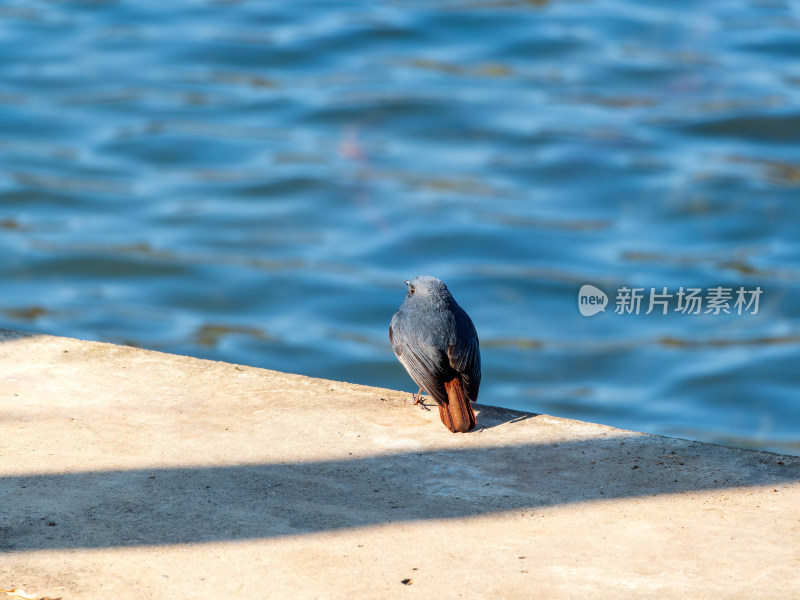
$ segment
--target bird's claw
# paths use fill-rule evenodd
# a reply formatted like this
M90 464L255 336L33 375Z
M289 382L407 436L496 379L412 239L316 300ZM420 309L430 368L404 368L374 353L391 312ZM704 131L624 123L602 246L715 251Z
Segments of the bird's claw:
M421 391L420 393L413 395L412 396L414 400L413 403L415 405L419 405L421 409L426 410L431 410L423 403L422 398L422 396Z

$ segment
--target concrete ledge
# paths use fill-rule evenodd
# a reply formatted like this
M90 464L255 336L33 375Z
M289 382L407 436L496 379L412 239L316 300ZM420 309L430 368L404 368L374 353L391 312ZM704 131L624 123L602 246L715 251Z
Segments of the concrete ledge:
M21 588L41 596L71 598L353 598L707 597L800 598L800 458L658 437L598 425L480 406L476 433L451 435L439 422L438 413L411 406L410 394L93 342L0 330L0 588Z

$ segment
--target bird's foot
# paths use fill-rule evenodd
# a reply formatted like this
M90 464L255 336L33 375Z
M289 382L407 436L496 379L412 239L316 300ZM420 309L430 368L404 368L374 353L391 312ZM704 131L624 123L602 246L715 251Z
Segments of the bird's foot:
M419 405L421 409L426 410L431 410L423 403L422 398L421 390L417 394L413 395L412 396L414 400L413 403L415 405Z

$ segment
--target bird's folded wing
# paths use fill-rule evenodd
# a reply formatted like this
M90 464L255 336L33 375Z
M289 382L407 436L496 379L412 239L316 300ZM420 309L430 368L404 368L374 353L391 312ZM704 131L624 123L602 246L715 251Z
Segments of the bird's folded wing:
M479 345L477 334L471 321L465 320L457 320L458 333L457 337L458 343L448 346L448 357L450 366L461 374L465 392L468 399L473 402L477 400L481 377L481 365Z
M390 340L396 356L406 369L413 380L425 390L436 402L446 402L446 394L443 384L443 378L447 365L447 360L439 350L433 347L411 342L407 342L398 335L394 335L390 327Z

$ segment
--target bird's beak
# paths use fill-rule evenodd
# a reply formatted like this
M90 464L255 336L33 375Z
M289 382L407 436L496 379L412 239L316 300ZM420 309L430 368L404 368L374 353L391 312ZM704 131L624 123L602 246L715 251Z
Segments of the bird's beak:
M405 280L404 283L408 286L410 286L410 282L407 280Z

